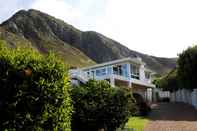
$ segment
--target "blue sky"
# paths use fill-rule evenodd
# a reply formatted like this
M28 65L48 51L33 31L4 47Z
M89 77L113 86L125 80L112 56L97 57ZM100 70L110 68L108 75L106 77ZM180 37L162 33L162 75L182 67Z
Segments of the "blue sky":
M178 53L190 46L195 44L197 40L197 7L197 0L5 0L0 0L0 22L2 22L10 17L17 11L21 9L28 9L32 8L37 9L63 20L68 23L84 31L91 30L99 32L113 39L118 41L129 48L146 54L158 56L163 57L176 57Z

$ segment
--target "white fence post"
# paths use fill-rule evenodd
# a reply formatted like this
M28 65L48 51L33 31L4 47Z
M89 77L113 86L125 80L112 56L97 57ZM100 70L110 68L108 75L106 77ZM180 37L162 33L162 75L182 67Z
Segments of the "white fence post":
M170 101L172 102L176 102L176 94L177 93L173 92L171 93L170 94Z
M193 105L197 110L197 89L193 89L193 92L189 91L191 90L184 89L182 89L175 92L172 92L170 96L171 103L172 102L182 102L187 103Z
M197 108L197 89L194 89L192 93L192 105L195 106L196 110Z

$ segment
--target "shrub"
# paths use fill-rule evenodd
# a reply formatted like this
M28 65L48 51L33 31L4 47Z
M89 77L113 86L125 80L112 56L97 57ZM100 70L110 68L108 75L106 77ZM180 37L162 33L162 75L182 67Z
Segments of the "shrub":
M33 130L40 131L46 130L63 131L70 131L70 123L72 107L71 104L71 99L69 95L68 88L69 85L68 80L66 69L63 63L59 60L57 60L55 56L51 54L45 57L34 51L30 49L10 49L6 48L1 45L0 50L0 115L0 130L20 130L29 131Z
M134 105L133 102L134 102L131 91L124 89L116 88L112 88L108 83L104 81L100 81L90 80L85 85L73 87L71 92L73 101L74 109L73 117L72 122L72 130L75 131L87 131L85 130L94 131L98 131L99 129L103 129L109 131L115 131L118 127L123 126L127 121L129 117L132 113L134 109Z
M182 86L181 88L191 89L191 90L195 88L197 88L196 86L197 84L197 46L193 46L195 47L191 47L184 51L179 55L179 58L177 63L178 63L177 75L179 78L180 82Z

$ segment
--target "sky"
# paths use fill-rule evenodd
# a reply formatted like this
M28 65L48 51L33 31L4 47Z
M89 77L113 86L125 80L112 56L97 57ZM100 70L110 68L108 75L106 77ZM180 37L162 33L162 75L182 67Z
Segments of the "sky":
M124 45L131 49L147 54L162 57L177 57L177 55L190 46L194 46L197 41L197 0L5 0L0 0L0 22L4 21L10 17L19 10L24 9L29 9L33 8L44 12L63 20L68 23L83 31L95 31L100 33L119 42Z

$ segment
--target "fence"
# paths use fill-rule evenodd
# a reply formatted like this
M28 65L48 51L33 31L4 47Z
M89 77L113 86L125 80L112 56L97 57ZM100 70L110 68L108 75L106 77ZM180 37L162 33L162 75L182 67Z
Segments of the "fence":
M192 91L184 89L180 89L182 90L179 90L170 94L170 98L171 102L182 102L187 103L193 105L197 110L197 89L195 89Z

